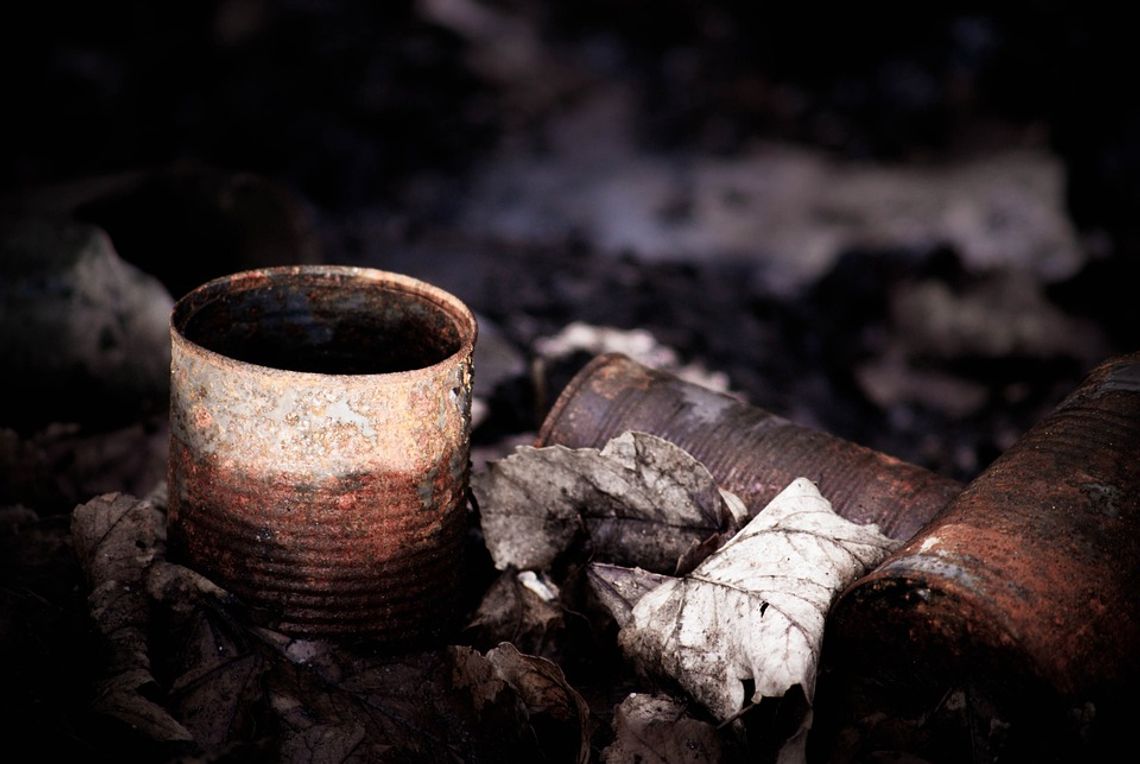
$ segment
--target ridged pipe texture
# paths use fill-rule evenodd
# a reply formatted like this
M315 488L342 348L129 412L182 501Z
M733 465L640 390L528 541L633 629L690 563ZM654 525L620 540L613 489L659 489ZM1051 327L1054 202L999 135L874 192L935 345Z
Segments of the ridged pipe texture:
M831 734L863 725L872 713L885 713L900 723L864 729L868 750L908 750L931 760L1099 760L1115 737L1134 745L1129 734L1140 706L1136 699L1140 670L1140 353L1114 359L1099 367L1062 403L979 476L931 525L844 593L832 611L824 648L836 707L816 717ZM930 738L930 731L941 725L944 734ZM908 716L922 725L901 722Z
M391 643L411 643L438 635L448 628L460 571L461 547L466 529L464 498L468 475L473 346L478 332L473 314L457 298L433 286L405 276L368 269L332 266L302 266L249 271L221 278L195 289L176 304L172 318L172 375L169 533L172 554L245 600L262 623L285 632L305 636L367 635Z
M812 479L839 514L857 523L876 523L884 533L901 541L911 537L963 490L960 483L903 461L822 432L803 427L764 410L640 364L619 353L596 357L574 377L559 397L541 427L538 446L599 447L626 430L643 431L670 440L701 460L721 486L737 494L754 514L762 510L780 491L799 476Z

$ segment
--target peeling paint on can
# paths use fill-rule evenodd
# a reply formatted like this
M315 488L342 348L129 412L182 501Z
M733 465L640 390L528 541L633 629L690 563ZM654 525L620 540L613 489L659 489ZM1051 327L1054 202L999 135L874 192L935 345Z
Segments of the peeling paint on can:
M172 318L170 528L171 552L247 601L265 624L289 633L311 636L370 635L387 642L411 642L446 630L458 579L461 547L466 528L464 500L467 480L473 349L477 330L473 314L454 296L413 278L369 269L333 266L298 266L245 272L214 280L192 291L176 304Z
M884 533L899 540L911 537L963 490L961 484L895 458L818 431L803 427L756 407L639 364L623 355L611 354L596 357L566 386L542 425L536 444L599 448L626 429L645 432L670 440L700 460L722 487L737 494L755 515L798 476L814 480L839 514L857 523L876 523Z

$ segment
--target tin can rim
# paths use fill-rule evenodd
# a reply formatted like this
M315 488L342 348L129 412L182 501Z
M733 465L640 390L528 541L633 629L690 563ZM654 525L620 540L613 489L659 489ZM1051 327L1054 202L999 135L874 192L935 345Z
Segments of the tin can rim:
M201 356L220 366L238 369L253 369L270 374L311 379L341 378L346 380L393 379L427 376L442 368L453 366L457 360L472 356L478 333L477 320L468 306L456 296L432 284L403 274L365 267L337 265L295 265L262 268L242 271L218 277L196 287L181 297L172 307L169 324L172 343L186 351ZM240 360L210 349L186 336L184 330L189 321L196 313L223 293L246 283L252 287L286 281L300 276L321 277L337 277L359 284L375 286L423 300L440 310L453 322L459 332L459 346L454 352L434 363L418 368L378 373L342 374L286 369Z

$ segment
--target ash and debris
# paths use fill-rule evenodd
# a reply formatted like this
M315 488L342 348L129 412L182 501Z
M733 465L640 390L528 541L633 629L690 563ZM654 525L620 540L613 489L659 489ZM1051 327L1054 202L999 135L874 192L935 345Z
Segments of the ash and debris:
M1140 223L1140 100L1111 82L1131 65L1128 25L1058 7L967 14L949 3L900 12L901 34L854 6L821 23L818 9L744 9L728 3L624 3L446 0L377 4L356 0L273 3L221 0L192 6L18 4L2 28L11 131L0 167L0 368L0 662L0 727L47 750L91 757L107 739L87 717L102 660L68 530L70 510L109 490L148 496L165 473L165 318L171 299L212 276L271 263L335 262L374 266L424 278L458 295L482 317L476 390L482 405L472 451L477 464L529 441L555 395L601 341L631 342L676 369L688 369L769 410L963 480L973 477L1055 404L1100 358L1139 347ZM631 688L600 681L614 661L579 614L558 610L486 563L470 583L500 605L473 620L468 641L484 652L510 636L574 674L588 698L611 710ZM584 645L598 658L592 675L566 647ZM320 726L292 737L300 752L329 732ZM569 570L561 595L581 588L582 572Z

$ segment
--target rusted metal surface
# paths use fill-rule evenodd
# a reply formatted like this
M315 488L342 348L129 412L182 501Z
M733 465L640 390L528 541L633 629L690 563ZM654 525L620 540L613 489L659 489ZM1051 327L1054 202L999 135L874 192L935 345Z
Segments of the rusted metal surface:
M465 522L464 492L467 483L473 348L477 328L472 314L458 299L432 286L404 276L361 268L304 266L244 272L207 283L177 302L172 319L170 530L172 552L252 604L264 622L286 632L307 635L369 634L383 640L405 642L429 636L446 626L457 581Z
M1125 717L1136 711L1136 684L1140 677L1140 353L1103 364L1072 394L983 473L927 528L843 595L833 611L825 647L837 706L847 706L820 721L832 730L862 723L865 714L895 708L899 717L921 717L928 733L936 720L954 727L932 751L928 738L906 723L884 728L868 738L870 747L910 748L936 760L947 759L946 739L961 741L963 758L983 761L996 756L1087 757L1089 748L1120 733ZM965 698L948 722L945 698Z
M911 537L963 489L958 482L853 443L799 425L725 395L683 381L670 374L649 369L618 353L596 357L569 383L546 418L538 438L538 446L559 444L570 447L599 447L626 429L647 432L674 442L702 461L721 486L738 494L753 513L761 511L771 499L797 477L805 476L815 481L840 515L859 523L876 522L883 532L899 540Z

